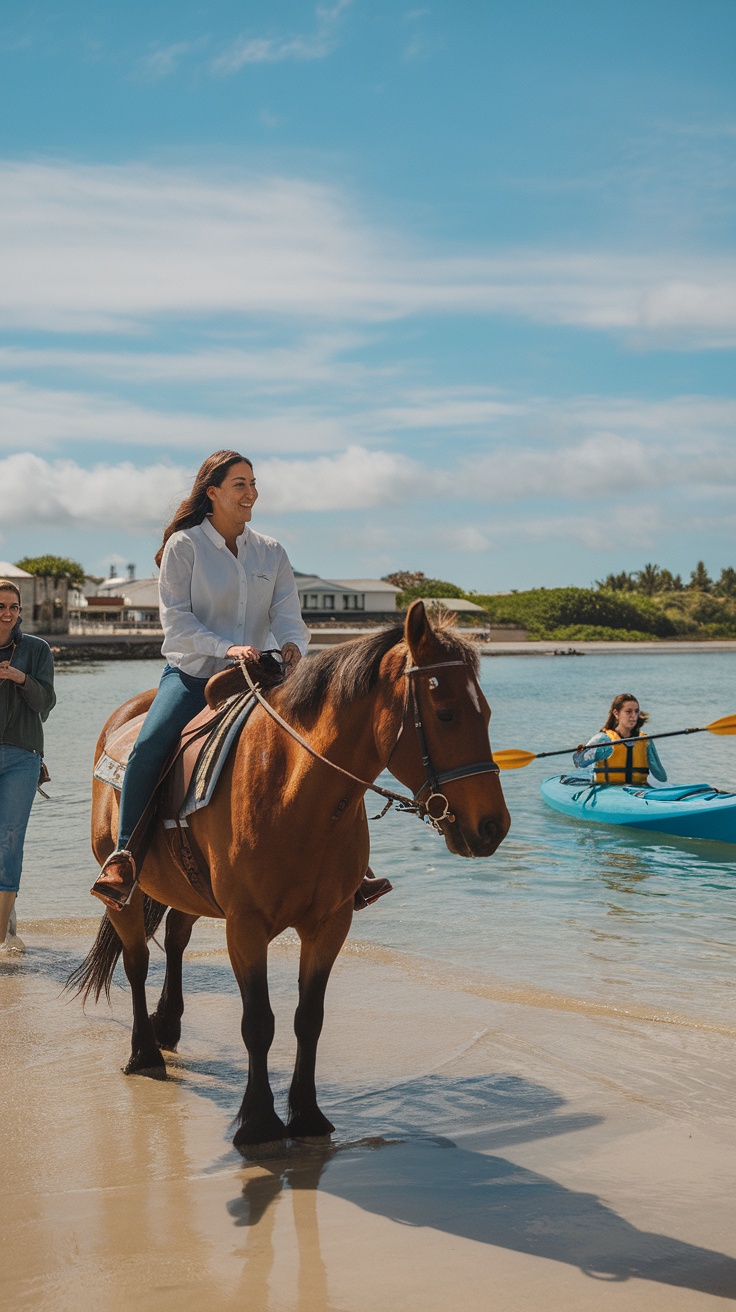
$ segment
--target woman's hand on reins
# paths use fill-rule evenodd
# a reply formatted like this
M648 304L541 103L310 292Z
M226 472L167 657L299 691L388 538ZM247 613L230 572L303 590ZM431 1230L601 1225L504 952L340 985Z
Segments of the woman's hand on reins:
M250 645L243 646L239 645L233 645L227 650L226 655L227 658L238 661L242 660L248 662L254 663L260 660L261 655L261 651Z
M286 676L292 673L302 658L302 654L296 643L288 642L281 649L281 653L285 666Z

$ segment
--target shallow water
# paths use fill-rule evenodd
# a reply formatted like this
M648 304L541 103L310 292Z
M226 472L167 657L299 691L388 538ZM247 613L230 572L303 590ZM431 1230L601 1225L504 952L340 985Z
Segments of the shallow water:
M512 832L493 859L469 862L448 853L440 838L412 818L391 813L371 826L373 868L391 876L396 891L354 921L351 938L364 941L367 951L398 950L472 973L476 985L544 1005L604 1009L735 1031L733 966L736 941L736 847L637 834L630 830L580 825L550 811L539 796L540 779L566 767L565 758L502 775L512 821ZM504 657L483 660L482 682L493 708L493 746L546 750L583 740L599 728L612 695L631 690L652 714L651 732L706 723L733 710L736 653L588 656L580 658ZM51 801L37 800L31 820L18 913L20 922L97 916L97 908L87 892L94 870L88 839L91 759L100 727L115 705L158 681L159 662L119 662L58 670L58 705L46 725ZM703 735L663 743L661 754L672 782L704 781L736 790L736 739ZM222 929L213 923L198 935L202 948L222 947Z

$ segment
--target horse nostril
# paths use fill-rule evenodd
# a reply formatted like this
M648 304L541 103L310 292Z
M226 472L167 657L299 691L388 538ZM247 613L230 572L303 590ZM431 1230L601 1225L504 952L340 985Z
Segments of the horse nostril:
M501 830L499 825L494 819L487 817L479 824L479 831L483 839L490 841L500 840L501 834Z

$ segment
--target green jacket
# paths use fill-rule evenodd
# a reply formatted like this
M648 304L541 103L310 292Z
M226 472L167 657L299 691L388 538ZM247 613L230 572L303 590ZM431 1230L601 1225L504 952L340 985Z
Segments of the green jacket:
M49 646L44 640L33 635L22 634L12 657L11 665L26 673L26 682L21 686L8 680L0 680L0 744L6 744L42 754L44 746L42 724L56 703L53 681L54 673L53 657Z

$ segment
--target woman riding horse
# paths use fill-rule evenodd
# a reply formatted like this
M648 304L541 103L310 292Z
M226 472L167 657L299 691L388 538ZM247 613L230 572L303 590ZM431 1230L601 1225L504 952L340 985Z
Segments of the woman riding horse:
M129 759L122 789L116 849L104 863L91 892L113 910L128 906L137 882L136 843L130 844L164 767L186 724L205 708L204 689L209 678L235 660L258 661L274 635L289 673L298 665L311 637L303 622L293 573L283 546L248 527L258 494L252 462L235 451L218 451L202 463L191 490L165 530L156 562L160 567L160 607L164 639L162 653L167 659L157 693ZM369 872L355 903L363 907L391 889L388 881L372 879Z
M488 737L490 709L479 682L477 650L446 627L431 624L420 600L410 606L404 624L325 651L304 662L286 682L263 695L229 756L210 803L189 816L192 834L211 874L212 890L225 923L228 953L243 1001L241 1031L248 1054L248 1077L234 1142L240 1148L281 1138L325 1135L333 1128L316 1101L315 1067L328 979L351 924L356 892L367 867L370 843L364 795L370 789L432 823L452 853L464 858L488 858L502 842L510 823ZM212 915L212 906L186 877L172 854L165 827L158 823L130 905L108 912L89 955L68 982L86 997L108 992L120 953L134 1003L131 1051L124 1072L166 1078L165 1051L177 1047L183 1014L182 959L197 917ZM268 987L268 946L289 927L300 937L299 998L294 1020L297 1049L286 1124L276 1112L268 1075L268 1055L275 1031ZM101 861L112 849L117 807L110 784L93 779L93 848ZM164 917L167 966L163 992L151 1016L146 993L150 938ZM144 693L113 712L102 731L94 758L99 761L110 735L151 706L152 693ZM403 797L373 782L387 768L411 792ZM216 701L217 678L207 694Z

